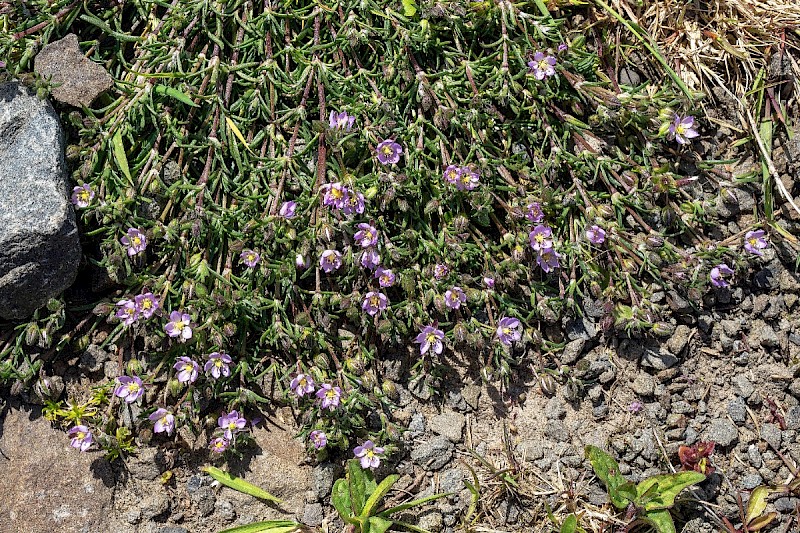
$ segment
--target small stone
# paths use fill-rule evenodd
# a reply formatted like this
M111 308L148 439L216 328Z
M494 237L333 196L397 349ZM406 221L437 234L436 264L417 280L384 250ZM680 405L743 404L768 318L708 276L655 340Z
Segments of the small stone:
M139 506L142 518L146 520L150 520L168 511L170 507L170 502L167 496L159 491L144 498Z
M210 515L214 512L216 501L216 496L212 488L208 486L205 486L200 488L191 495L191 498L193 505L200 515L200 516L205 517Z
M750 444L747 449L748 458L751 464L755 468L761 468L763 461L762 457L758 448L755 444Z
M341 470L339 465L329 462L318 464L312 471L312 490L318 500L324 500L330 495L334 482Z
M458 442L462 439L462 434L465 424L465 418L462 414L452 411L446 411L438 415L432 417L429 424L430 429L435 433L443 436L454 442Z
M680 356L688 344L691 334L691 330L688 326L681 324L676 327L675 331L666 344L669 351L676 356Z
M783 513L790 513L795 511L800 499L793 497L782 497L777 499L772 503L777 511Z
M761 438L771 445L775 449L780 449L781 439L781 432L780 428L776 425L771 423L764 423L761 428Z
M34 62L34 71L46 80L50 80L55 86L52 90L52 95L56 100L77 107L90 106L97 96L112 87L113 79L103 67L84 56L80 48L77 36L71 33L61 39L47 44L37 55Z
M580 338L567 343L560 357L560 362L563 364L571 364L578 360L586 344L586 339Z
M738 438L738 431L735 425L729 421L724 419L716 419L711 422L706 431L707 437L705 440L709 440L713 441L723 448L727 447L734 443Z
M637 72L630 68L625 67L620 69L618 78L620 84L627 85L633 87L638 86L641 82L641 75Z
M734 392L738 395L745 399L749 398L755 391L755 386L743 375L739 374L733 378Z
M467 404L474 410L478 409L480 394L481 396L481 388L477 385L471 384L465 386L462 391L462 395Z
M443 472L439 478L439 487L442 492L449 493L456 493L465 488L464 482L464 472L458 468L453 468Z
M559 420L548 420L545 424L544 432L547 437L557 442L566 442L569 438L569 434L563 422Z
M192 475L186 484L186 489L189 494L196 492L204 483L203 477L199 475Z
M411 418L411 421L408 426L408 431L412 433L421 434L425 432L426 427L426 423L425 416L420 413L414 413Z
M430 510L422 513L419 517L417 524L419 528L429 531L432 533L437 533L443 529L443 516L438 510Z
M413 448L410 455L412 460L421 467L427 470L439 470L452 459L454 448L452 442L445 437L440 436L418 445Z
M230 500L224 499L218 499L216 502L216 515L226 522L231 522L236 519L236 512L233 504Z
M111 359L111 354L107 351L95 344L90 344L80 359L80 367L85 371L90 373L99 371L102 369L105 362Z
M678 358L671 353L663 349L654 349L647 347L642 354L641 364L643 367L652 368L658 370L664 370L670 368L678 363Z
M746 405L743 399L737 396L728 402L727 410L730 417L736 424L742 424L746 422L747 418L747 412Z
M563 419L566 415L566 408L564 403L561 399L553 397L548 401L545 407L544 412L546 418L552 420L558 420Z
M675 291L672 290L667 293L667 301L670 308L676 313L680 314L684 314L691 313L693 309L690 303L684 298Z
M322 503L309 503L305 505L301 522L307 526L316 527L321 526L324 519L324 509Z
M539 440L528 440L520 442L517 446L517 453L523 460L530 461L535 461L541 459L545 454L543 442Z
M642 397L649 397L653 395L655 387L655 382L652 376L641 371L636 377L631 385L633 392Z
M149 481L153 481L161 475L161 470L160 465L161 459L161 455L156 448L151 448L141 448L138 455L132 457L128 462L127 466L130 476L134 479Z
M743 477L741 482L744 489L747 490L751 490L762 484L763 478L758 474L748 474Z
M796 430L800 429L800 406L796 405L787 410L786 414L785 419L786 426L788 430Z

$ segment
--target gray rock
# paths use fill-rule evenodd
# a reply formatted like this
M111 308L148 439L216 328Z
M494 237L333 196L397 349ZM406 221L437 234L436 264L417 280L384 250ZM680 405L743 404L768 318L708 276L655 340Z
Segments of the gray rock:
M749 490L753 489L761 484L763 480L761 476L756 473L748 474L743 477L741 482L744 489Z
M317 499L322 500L328 497L331 493L333 485L341 470L340 466L330 462L318 464L312 471L312 489Z
M545 452L543 444L541 440L527 440L520 442L517 446L517 455L524 460L529 461L535 461L544 457Z
M160 463L161 461L161 455L156 448L144 447L139 450L138 455L131 457L126 466L131 477L138 480L152 481L159 477L161 473Z
M681 531L683 533L714 533L716 530L715 526L703 517L699 517L691 520L686 523Z
M754 444L749 444L747 451L748 459L754 468L761 468L763 463L763 459L759 451L757 446Z
M109 352L95 344L90 344L80 359L80 367L87 372L97 372L101 370L105 362L110 360L112 356Z
M734 392L738 395L745 399L749 398L755 390L754 386L744 375L740 374L733 378Z
M567 343L560 357L560 362L563 364L571 364L578 360L586 344L586 339L580 338Z
M420 413L416 413L411 416L411 421L408 426L408 431L412 433L418 433L420 434L425 432L426 425L425 416Z
M205 517L210 515L215 511L216 496L212 488L208 486L205 486L200 488L191 495L193 506L201 516Z
M481 389L479 385L470 384L472 385L467 385L463 388L462 393L464 399L469 406L474 410L478 409L480 394L481 396Z
M655 387L655 382L652 376L646 373L640 372L636 377L631 385L633 392L642 397L649 397L653 395Z
M633 87L638 86L641 82L641 75L637 72L630 68L625 67L620 69L618 77L620 84L627 85Z
M72 206L68 198L68 185L65 169L63 132L57 116L49 103L39 100L32 92L15 82L0 84L0 204L0 317L7 319L20 319L26 317L71 285L76 276L81 253L78 235Z
M414 447L411 452L411 459L417 464L427 470L439 470L451 460L455 446L445 437L440 436L434 438L427 442L422 443Z
M761 437L775 449L780 449L781 439L781 432L780 428L776 425L771 423L764 423L761 428Z
M324 509L322 503L310 503L305 505L301 522L306 525L313 527L321 526L324 518Z
M443 516L438 510L430 510L422 513L419 517L417 525L423 529L435 533L441 531L443 528Z
M746 405L743 399L737 396L728 402L728 406L727 408L728 414L735 423L740 425L746 422L747 418L747 412Z
M548 420L545 424L544 432L547 437L557 442L566 442L569 438L569 434L563 422L559 420Z
M796 405L788 409L786 413L785 420L787 429L792 430L796 430L800 429L800 406Z
M678 361L678 357L664 349L646 347L642 353L641 364L643 367L652 368L658 370L663 370L673 367Z
M781 498L777 498L773 503L776 511L784 513L791 512L795 511L797 504L800 503L800 499L793 497L783 497Z
M139 505L139 508L141 512L141 517L146 520L150 520L168 511L170 507L170 502L168 497L164 494L160 492L156 492L145 497Z
M724 419L716 419L711 422L706 431L707 435L707 440L712 440L722 447L727 447L734 443L738 438L738 431L735 425L729 421Z
M457 442L461 440L463 431L465 424L465 418L462 414L452 411L444 411L443 413L433 416L430 421L429 426L432 431L447 438L453 442Z
M439 486L441 491L447 493L457 493L465 487L463 480L465 476L464 472L458 468L451 468L451 469L444 471L439 478Z
M236 512L233 504L230 500L219 498L216 502L216 509L215 513L223 520L227 522L231 522L236 519Z
M186 489L189 494L196 492L199 488L203 486L204 482L204 478L199 475L194 475L186 482Z
M666 344L669 351L676 356L680 356L681 354L687 346L691 335L691 330L688 326L681 324L676 327L675 331Z
M103 67L87 58L80 49L77 36L73 34L67 34L64 38L47 44L38 54L35 59L34 68L35 72L59 86L52 88L52 95L56 100L76 107L89 106L98 95L107 90L113 85L113 79Z
M566 415L566 408L564 403L562 399L556 398L551 398L547 403L544 410L545 417L548 419L555 420L563 419Z

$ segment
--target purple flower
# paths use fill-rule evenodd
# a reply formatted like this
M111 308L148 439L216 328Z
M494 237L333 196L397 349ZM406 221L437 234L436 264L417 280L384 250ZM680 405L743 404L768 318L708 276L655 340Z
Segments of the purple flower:
M635 400L630 403L628 407L628 411L634 414L641 412L643 410L644 406L641 401Z
M378 232L376 228L369 224L365 223L358 224L359 231L355 233L354 240L363 248L368 248L376 245L378 241Z
M732 276L735 272L726 264L722 263L712 268L710 274L710 280L712 284L716 287L728 287L729 283L724 279L724 276Z
M423 356L430 348L436 354L442 354L443 348L444 332L433 326L424 326L413 342L420 344L420 352Z
M300 397L302 397L306 394L312 394L315 390L315 383L312 376L300 373L293 378L290 384L290 388Z
M135 304L135 302L127 299L119 300L116 305L118 309L115 316L121 320L124 325L129 326L135 323L139 317L139 312Z
M444 295L445 301L446 306L451 309L456 309L460 308L461 304L466 302L467 297L463 290L459 286L455 286L450 289L446 291Z
M403 148L397 143L390 139L386 139L378 144L376 148L377 153L377 157L380 163L384 165L399 163L400 156L403 152Z
M323 205L332 207L336 209L343 209L347 204L349 197L349 192L348 188L339 182L328 184L324 184L320 189L323 194Z
M240 257L242 261L247 267L252 268L256 266L260 261L260 254L255 251L248 249L241 251Z
M184 356L179 357L173 368L178 371L176 377L179 382L186 384L195 382L199 375L199 365L189 357Z
M596 225L593 225L586 230L586 236L589 241L595 245L599 245L605 242L606 234L605 230Z
M215 379L219 379L221 375L227 377L230 375L230 369L229 365L232 363L232 359L228 354L216 352L214 352L208 355L208 360L204 365L204 372L210 372Z
M145 236L139 229L129 228L126 236L123 236L120 240L121 244L127 247L127 253L129 257L145 251L147 245L147 241Z
M281 206L279 210L279 216L285 219L292 219L295 215L297 204L295 201L285 201Z
M550 227L542 225L537 225L529 234L530 245L533 249L538 251L547 248L552 248L553 244L552 235L552 230Z
M370 440L366 440L361 446L357 446L354 450L355 457L360 459L361 468L370 468L372 469L377 468L380 464L380 459L384 452L384 448L375 446L375 444Z
M458 181L456 183L456 188L461 191L471 191L478 187L479 183L480 174L478 171L468 167L462 167Z
M95 195L94 191L88 183L83 185L74 187L71 197L71 201L77 208L84 208L88 207Z
M182 342L192 338L191 318L189 314L183 313L180 311L172 311L169 316L169 321L165 326L165 331L171 338L178 338Z
M71 439L70 445L74 448L84 452L90 447L93 442L93 437L91 432L86 425L79 425L69 429L68 435Z
M518 319L509 317L503 317L498 322L498 326L496 331L498 338L502 344L509 346L521 339L522 333L521 323Z
M744 249L751 253L759 256L763 255L762 249L768 248L768 243L765 237L765 230L754 230L746 233L745 240Z
M320 260L320 266L327 274L341 267L342 263L342 258L341 253L335 250L325 250L322 254Z
M555 75L556 58L540 51L535 53L532 61L528 62L528 66L531 70L537 80L543 80L547 77Z
M371 291L367 293L362 305L362 309L372 316L374 316L386 309L388 305L388 298L383 293Z
M303 270L307 269L310 265L309 261L306 260L303 255L298 253L297 255L296 253L295 264L297 269L299 270Z
M365 207L365 197L361 192L352 191L349 195L342 210L343 213L348 216L354 214L363 214Z
M125 400L128 403L133 403L143 395L144 391L143 384L140 378L136 376L132 377L124 376L117 377L118 384L114 391L114 395Z
M218 426L224 430L224 436L226 440L231 441L234 439L234 435L244 428L247 423L246 419L240 416L237 410L233 410L226 414L224 411L222 416L218 418Z
M489 289L493 289L495 285L495 279L492 277L484 277L483 279L485 286Z
M151 318L155 312L159 309L160 305L159 299L151 292L147 292L136 296L134 300L137 311L146 319Z
M530 221L537 224L542 222L544 220L545 216L540 204L537 202L533 202L527 205L527 210L524 216Z
M379 267L375 270L374 277L378 279L379 284L381 288L391 287L395 283L396 277L394 273L389 269L384 269L383 267Z
M331 111L329 119L329 125L330 129L339 130L350 131L354 123L355 117L350 115L346 112L341 112L337 114L335 111Z
M374 248L370 248L362 252L360 260L361 267L371 270L376 269L380 263L380 256Z
M565 43L560 43L558 46L558 52L563 52L567 50L568 49L568 45Z
M442 279L448 275L450 271L449 267L445 264L436 264L434 267L434 277L437 281Z
M445 182L451 185L456 185L459 183L462 171L462 168L456 165L450 164L445 170L443 174L443 178Z
M209 446L212 452L220 454L226 451L231 443L223 437L218 437L211 440Z
M556 268L560 268L559 255L553 248L543 248L537 252L539 252L536 258L537 263L545 273L549 273Z
M154 422L154 427L153 429L154 433L160 433L165 432L169 435L171 435L175 426L175 419L173 414L163 408L159 408L148 417L150 421Z
M698 137L699 133L694 128L694 116L687 116L683 117L677 114L675 114L673 121L670 125L668 130L670 138L674 138L679 144L684 145L689 143L691 139Z
M319 430L314 430L309 434L309 438L313 445L315 449L319 450L323 448L327 445L327 435L323 431Z
M340 405L341 389L337 386L333 386L326 383L321 385L319 390L316 393L316 397L321 400L321 407L325 409L333 410Z

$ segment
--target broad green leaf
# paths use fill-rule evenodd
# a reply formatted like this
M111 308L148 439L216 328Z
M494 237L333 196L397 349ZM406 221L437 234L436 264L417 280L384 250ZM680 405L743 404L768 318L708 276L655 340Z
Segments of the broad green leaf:
M619 467L617 462L609 455L595 446L587 445L585 448L585 452L596 474L606 486L610 499L613 505L620 509L626 508L631 501L619 493L618 488L627 482L619 472Z
M354 518L356 514L353 509L348 483L346 479L342 478L337 480L334 484L332 492L332 503L339 514L341 519L347 523L355 525L356 521Z
M661 510L646 511L642 517L642 518L653 527L654 527L657 533L676 533L674 523L668 510L663 509Z
M674 505L674 501L680 491L690 486L701 482L705 480L705 475L694 471L686 471L670 474L653 476L640 482L637 486L637 503L642 504L647 511L653 510L670 508ZM650 496L647 501L642 497L646 495Z
M369 495L374 491L375 483L370 471L362 469L358 460L350 460L347 464L347 478L352 511L354 516L359 516Z
M560 529L560 533L575 533L577 528L577 518L575 514L570 514L564 521Z
M268 521L258 522L226 529L218 533L293 533L301 530L301 524L287 520L270 520Z
M158 94L165 95L169 96L186 104L193 107L199 107L189 96L177 89L164 85L157 85L153 87L153 91Z
M364 519L370 517L381 499L385 496L399 477L397 474L393 474L386 477L376 488L369 497L364 506L360 514L361 518Z
M116 161L119 168L127 179L130 185L133 186L133 179L130 173L128 162L122 139L121 131L118 129L112 137L112 150Z
M632 482L627 481L617 487L617 492L621 497L631 501L637 500L637 489L636 485Z
M402 0L403 7L404 9L404 13L405 17L412 17L416 14L417 10L416 5L416 0Z
M747 528L749 532L755 532L760 530L764 528L774 521L778 516L776 512L771 512L760 516L747 523Z
M745 523L748 523L763 513L767 506L767 502L766 499L770 492L769 488L763 485L757 487L752 491L749 499L745 521Z
M240 478L234 476L213 466L209 466L202 469L217 481L233 489L243 493L248 494L257 498L278 503L283 501L262 489Z
M371 516L368 521L369 529L369 533L384 533L393 525L393 521L376 516Z
M387 517L392 514L398 512L417 506L445 497L449 496L453 493L443 493L429 496L401 504L378 513L378 516Z

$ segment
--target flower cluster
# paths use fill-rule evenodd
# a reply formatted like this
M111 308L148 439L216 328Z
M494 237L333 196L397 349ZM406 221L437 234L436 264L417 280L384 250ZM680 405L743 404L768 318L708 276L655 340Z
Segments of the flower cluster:
M354 124L355 117L350 115L346 112L343 111L337 114L335 111L331 111L329 118L329 127L331 130L344 131L349 132Z
M134 297L134 300L126 299L118 301L116 305L117 309L115 316L125 325L129 327L141 319L149 319L160 310L160 299L151 292L145 292Z
M444 170L443 177L445 182L456 187L460 191L471 191L478 187L480 180L480 173L472 165L466 166L459 166L451 164Z
M309 374L297 373L290 383L290 389L300 398L313 393L316 391L316 397L319 401L322 409L335 410L339 405L341 400L342 392L341 388L327 383L322 383L317 391L315 380Z
M379 234L378 230L372 225L365 223L361 223L356 226L360 229L354 234L354 239L359 246L363 249L360 260L361 267L371 270L375 270L380 263L380 256L377 251L377 247Z
M529 234L530 246L536 253L536 262L545 273L549 273L555 269L560 267L559 259L560 255L554 250L554 242L552 236L552 230L549 226L543 225L537 225Z
M213 437L209 443L210 450L215 453L221 454L234 444L238 434L244 431L247 425L247 421L237 410L233 410L227 413L223 412L218 419L218 424L217 431L221 430L222 434L217 433L217 436Z
M348 216L355 214L363 214L365 207L365 198L363 194L349 188L340 182L321 185L320 190L323 196L322 205L330 207Z

